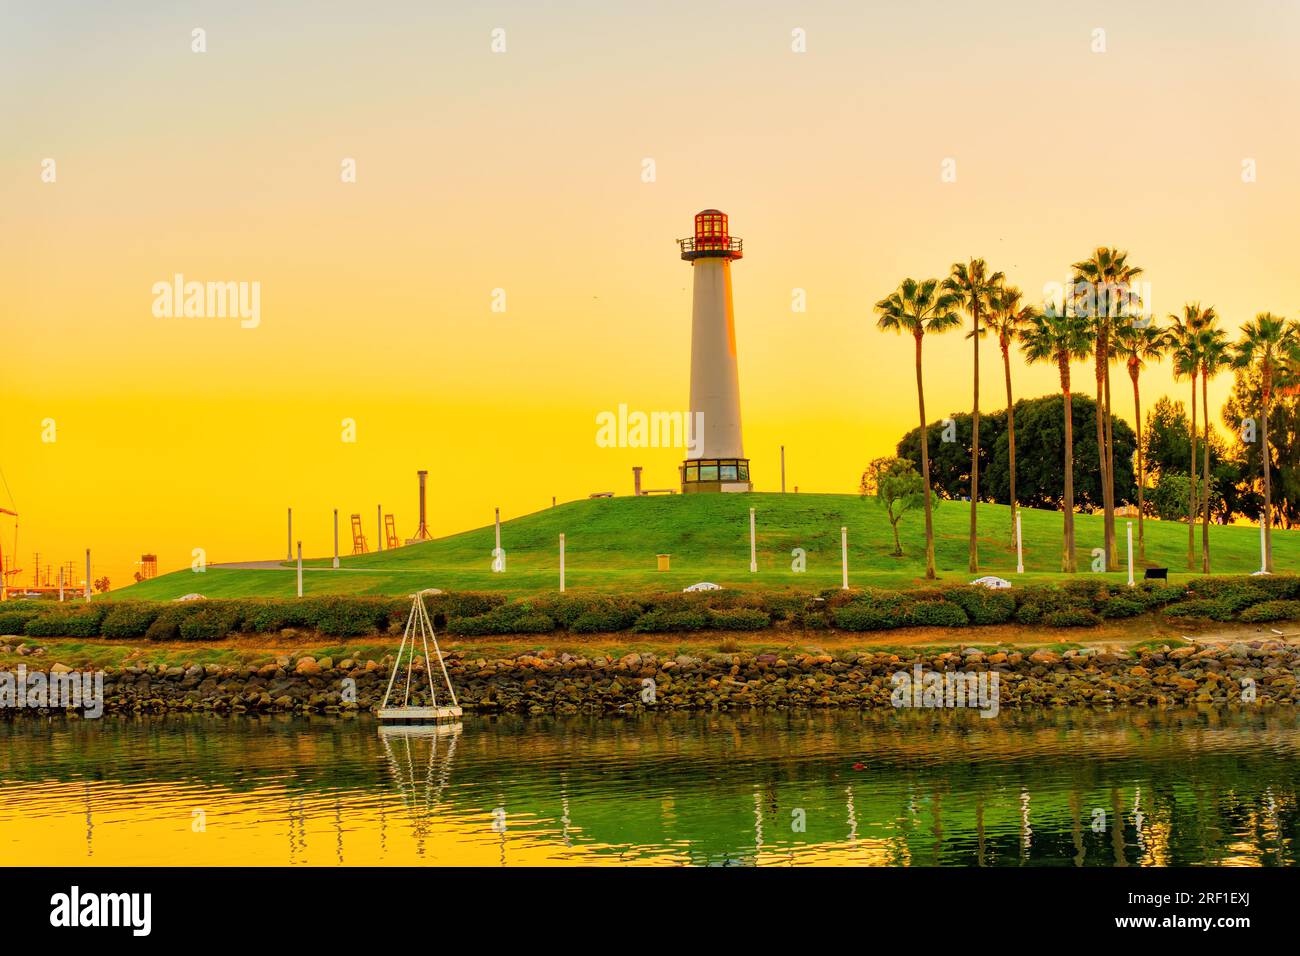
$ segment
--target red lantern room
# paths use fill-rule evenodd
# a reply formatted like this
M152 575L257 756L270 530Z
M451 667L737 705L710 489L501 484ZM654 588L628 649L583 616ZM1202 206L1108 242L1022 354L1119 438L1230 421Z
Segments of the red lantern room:
M740 259L743 254L743 242L738 238L734 238L729 235L728 215L716 209L707 209L695 214L695 227L693 237L679 240L682 258L689 261L700 258L724 258L729 260Z

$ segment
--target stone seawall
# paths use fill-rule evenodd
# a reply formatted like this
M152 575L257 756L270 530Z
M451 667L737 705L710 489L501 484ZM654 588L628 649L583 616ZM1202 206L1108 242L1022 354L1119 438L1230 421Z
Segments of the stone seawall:
M1300 646L1271 641L1133 651L1006 651L987 653L970 648L954 653L854 653L842 655L718 653L701 656L637 654L615 659L545 652L491 660L450 652L446 666L466 712L574 713L649 710L709 710L891 707L896 674L922 672L998 673L999 707L1088 705L1149 707L1251 703L1266 706L1291 705L1300 700ZM200 711L220 713L353 713L377 707L386 686L391 660L338 660L283 656L259 665L123 666L102 671L105 713ZM51 653L25 661L27 671L69 672ZM16 707L0 700L0 716L48 713L48 709Z

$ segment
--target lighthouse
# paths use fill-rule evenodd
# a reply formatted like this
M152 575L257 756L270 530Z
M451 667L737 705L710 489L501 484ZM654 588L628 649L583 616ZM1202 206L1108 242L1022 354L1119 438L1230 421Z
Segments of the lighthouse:
M707 209L695 215L693 236L679 240L682 259L692 263L693 274L690 421L695 429L693 450L682 466L682 493L752 491L748 459L744 458L730 263L743 257L743 241L730 235L727 215L716 209Z

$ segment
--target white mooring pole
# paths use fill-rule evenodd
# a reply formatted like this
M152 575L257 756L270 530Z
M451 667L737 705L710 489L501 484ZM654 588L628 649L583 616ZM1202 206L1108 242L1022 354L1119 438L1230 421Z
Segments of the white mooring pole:
M63 603L65 599L64 588L64 571L62 566L60 566L58 578L59 590L59 599L60 603Z
M565 536L562 532L559 536L559 552L560 574L560 585L559 589L562 594L565 590Z
M1016 539L1017 561L1017 574L1024 574L1022 543L1021 513L1017 509L1016 516Z
M504 562L501 561L501 535L499 507L494 509L495 541L495 546L493 555L496 560L494 564L494 570L504 570Z
M757 573L756 552L755 513L755 509L750 507L749 512L750 540L751 549L750 560L750 573Z
M1261 515L1261 520L1259 525L1260 531L1260 554L1261 558L1260 571L1267 571L1267 558L1266 547L1265 526Z
M339 536L338 513L337 507L333 512L334 532L334 547L333 568L337 570L340 566L339 553Z
M842 525L841 530L842 573L842 589L849 589L848 576L848 560L847 537L847 528Z
M302 541L297 542L297 597L301 598L303 595L303 575L302 552Z
M1133 556L1133 530L1132 523L1130 520L1127 524L1127 554L1128 568L1127 583L1129 587L1133 587L1135 583L1134 577Z

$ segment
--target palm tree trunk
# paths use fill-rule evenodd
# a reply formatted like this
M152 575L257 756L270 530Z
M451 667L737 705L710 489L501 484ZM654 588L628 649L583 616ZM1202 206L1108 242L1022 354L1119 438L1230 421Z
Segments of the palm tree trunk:
M1139 383L1139 371L1135 366L1130 366L1130 375L1133 385L1135 409L1138 472L1137 479L1137 491L1138 557L1139 563L1145 563L1143 513L1144 505L1144 457L1142 439L1142 422Z
M924 507L926 542L926 578L932 580L936 577L929 463L928 448L928 437L924 401L922 371L922 334L916 334L915 339L915 359L918 401L920 420L920 440L924 489Z
M1263 411L1261 433L1262 444L1261 449L1261 461L1263 473L1264 507L1262 516L1264 532L1264 570L1272 574L1273 568L1271 545L1271 454L1268 437L1268 426L1271 398L1272 374L1271 365L1265 361L1263 378Z
M1195 571L1195 521L1198 509L1197 504L1198 491L1197 480L1197 408L1196 373L1194 369L1192 374L1191 441L1191 465L1189 487L1189 532L1187 558L1187 566L1189 571Z
M974 301L972 309L974 327L973 342L974 380L972 423L972 454L970 496L969 569L971 573L978 573L977 516L979 466L979 347L980 319L978 303Z
M1017 504L1016 485L1016 458L1015 425L1009 352L1009 342L1003 341L1001 345L1003 357L1007 407L1008 425L1009 489L1011 539L1014 546L1016 534Z
M1202 572L1209 575L1211 568L1209 534L1210 508L1210 447L1208 403L1208 375L1203 368L1202 373L1203 449L1203 459L1202 530Z
M1106 538L1106 551L1109 563L1108 570L1113 571L1119 570L1116 535L1115 508L1116 504L1114 474L1113 420L1112 409L1109 355L1109 334L1107 334L1104 347L1104 365L1105 430L1106 464L1104 478L1108 503L1104 517L1104 527Z
M1095 418L1096 436L1099 459L1099 472L1102 495L1103 517L1103 544L1105 568L1109 571L1111 564L1111 543L1107 532L1110 502L1106 477L1106 454L1104 416L1104 398L1102 364L1101 356L1103 347L1100 333L1095 344L1095 383L1096 395Z
M1058 359L1063 395L1064 435L1064 475L1062 572L1071 573L1076 572L1074 532L1073 440L1072 419L1072 404L1070 390L1070 379L1068 357Z

